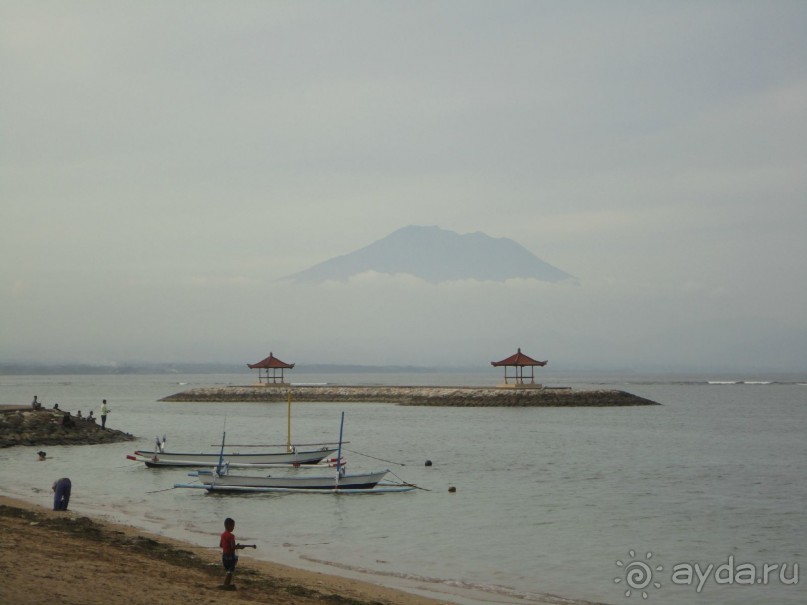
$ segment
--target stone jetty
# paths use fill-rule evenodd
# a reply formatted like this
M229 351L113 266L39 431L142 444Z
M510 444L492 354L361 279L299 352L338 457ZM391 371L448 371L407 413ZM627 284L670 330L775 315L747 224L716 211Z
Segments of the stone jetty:
M619 390L581 390L566 388L525 388L414 386L366 386L255 385L251 386L230 386L195 388L171 395L160 400L166 402L285 402L290 394L293 402L360 402L393 403L401 405L474 407L590 407L660 405L656 402Z
M45 409L35 410L29 406L0 406L0 448L22 445L44 446L51 445L75 445L109 443L133 440L136 437L121 431L103 427L89 420L70 416L72 423L64 424L64 412L59 410Z

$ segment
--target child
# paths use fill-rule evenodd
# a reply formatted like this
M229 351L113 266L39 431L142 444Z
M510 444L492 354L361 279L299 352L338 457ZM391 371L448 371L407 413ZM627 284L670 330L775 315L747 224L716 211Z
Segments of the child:
M243 545L236 543L235 537L233 533L235 523L232 518L226 518L224 522L225 531L221 533L220 542L220 546L222 549L222 562L226 573L224 583L221 588L227 590L234 590L235 586L231 584L233 575L238 559L236 552L237 549L244 549Z

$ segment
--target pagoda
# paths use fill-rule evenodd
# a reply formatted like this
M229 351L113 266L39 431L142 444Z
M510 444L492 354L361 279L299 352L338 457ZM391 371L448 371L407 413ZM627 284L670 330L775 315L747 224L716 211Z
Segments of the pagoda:
M519 347L516 353L500 361L491 362L492 367L505 367L504 383L497 385L501 388L542 388L543 384L535 383L534 378L534 368L546 366L549 361L538 361L522 353ZM514 368L514 372L510 375L507 368ZM524 368L529 368L529 375L525 375Z
M258 384L265 386L277 385L288 386L284 379L284 370L293 368L295 364L289 364L278 359L271 352L268 357L254 364L247 364L250 369L259 369L259 375Z

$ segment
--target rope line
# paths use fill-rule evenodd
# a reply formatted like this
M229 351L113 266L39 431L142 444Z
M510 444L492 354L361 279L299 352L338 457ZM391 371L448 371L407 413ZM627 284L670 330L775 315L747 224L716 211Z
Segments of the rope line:
M425 488L423 488L414 484L408 482L390 470L389 473L396 477L400 482L401 480L401 484L406 486L411 487L425 491L432 491L432 490Z
M345 451L373 459L391 464L395 464L401 466L406 466L406 464L389 460L376 457L366 454L345 448L343 448Z

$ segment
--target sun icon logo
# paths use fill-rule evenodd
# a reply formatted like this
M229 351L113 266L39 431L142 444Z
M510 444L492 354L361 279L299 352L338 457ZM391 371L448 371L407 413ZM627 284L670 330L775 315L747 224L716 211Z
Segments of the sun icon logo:
M651 564L652 555L651 551L646 553L645 560L636 560L636 554L634 550L629 550L628 554L631 559L627 564L620 560L615 561L617 566L624 569L625 573L625 577L618 577L614 578L614 583L619 584L624 580L627 587L625 594L626 597L630 597L633 590L640 591L643 599L648 599L648 594L645 589L652 585L654 588L661 588L661 583L653 580L653 571L663 571L663 565L658 565L652 568Z

